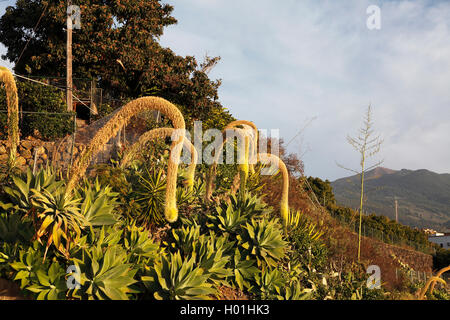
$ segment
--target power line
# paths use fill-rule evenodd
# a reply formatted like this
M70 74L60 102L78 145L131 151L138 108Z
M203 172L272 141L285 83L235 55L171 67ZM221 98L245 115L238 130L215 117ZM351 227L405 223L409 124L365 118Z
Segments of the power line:
M32 82L47 86L52 87L59 90L66 91L66 88L62 88L36 80L20 75L18 75L14 73L11 73L15 76ZM75 99L86 107L92 112L94 112L95 111L77 97L73 93L72 87L71 89L72 95Z
M19 62L29 43L33 37L37 28L40 23L40 22L44 15L48 6L48 2L47 2L40 17L39 18L34 28L33 29L32 34L25 45L18 59L15 63L17 65L18 61Z

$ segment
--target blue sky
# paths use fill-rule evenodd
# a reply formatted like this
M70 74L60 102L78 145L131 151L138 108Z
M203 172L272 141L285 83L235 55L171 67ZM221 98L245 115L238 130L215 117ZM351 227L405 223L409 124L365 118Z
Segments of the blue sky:
M372 105L376 132L380 133L385 141L379 154L374 160L384 159L383 166L395 169L427 169L441 173L450 173L450 89L450 2L445 1L305 0L166 0L175 7L174 14L179 24L167 28L160 42L181 55L194 55L201 61L206 54L223 58L210 74L211 79L221 78L223 82L220 92L220 100L236 118L254 121L258 127L266 129L280 129L281 136L288 142L307 124L302 134L288 145L289 151L303 155L306 174L332 180L349 174L336 165L336 161L349 167L358 168L359 156L346 141L347 134L354 136L361 125L363 115L368 105ZM365 24L368 17L366 10L369 5L378 5L381 9L381 30L369 30ZM0 2L0 15L4 10L5 2Z

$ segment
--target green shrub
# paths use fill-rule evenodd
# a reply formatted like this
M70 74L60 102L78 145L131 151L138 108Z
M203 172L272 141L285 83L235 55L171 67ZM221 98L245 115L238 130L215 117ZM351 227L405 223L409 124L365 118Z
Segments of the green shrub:
M30 135L34 135L36 129L43 139L51 140L56 138L60 138L72 133L74 128L74 113L68 113L65 101L65 95L63 91L57 89L26 81L18 81L17 84L20 110L25 111L21 115L19 126L22 137L26 137ZM6 96L3 88L0 88L0 134L6 137L6 109ZM38 114L25 112L41 112Z

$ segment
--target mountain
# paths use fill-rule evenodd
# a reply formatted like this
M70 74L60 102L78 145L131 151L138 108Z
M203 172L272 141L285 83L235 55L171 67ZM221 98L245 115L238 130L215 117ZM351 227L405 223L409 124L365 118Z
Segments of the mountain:
M398 199L398 212L399 222L412 227L425 228L432 228L439 231L450 231L450 174L439 174L423 169L414 171L403 169L399 171L378 167L366 173L365 178L365 195L364 212L370 214L383 215L395 220L395 199ZM360 190L360 176L356 175L336 180L331 183L338 204L350 207L354 209L359 208Z

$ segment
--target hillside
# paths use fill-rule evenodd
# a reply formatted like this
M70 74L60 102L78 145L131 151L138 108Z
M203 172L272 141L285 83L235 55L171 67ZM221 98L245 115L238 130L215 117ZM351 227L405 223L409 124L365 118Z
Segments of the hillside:
M439 174L423 169L414 171L403 169L399 171L378 167L366 173L365 188L365 213L383 215L395 220L395 196L398 201L398 210L399 222L414 227L436 229L440 231L450 231L450 174ZM360 177L356 175L336 180L331 183L336 199L339 204L355 208L359 207Z

